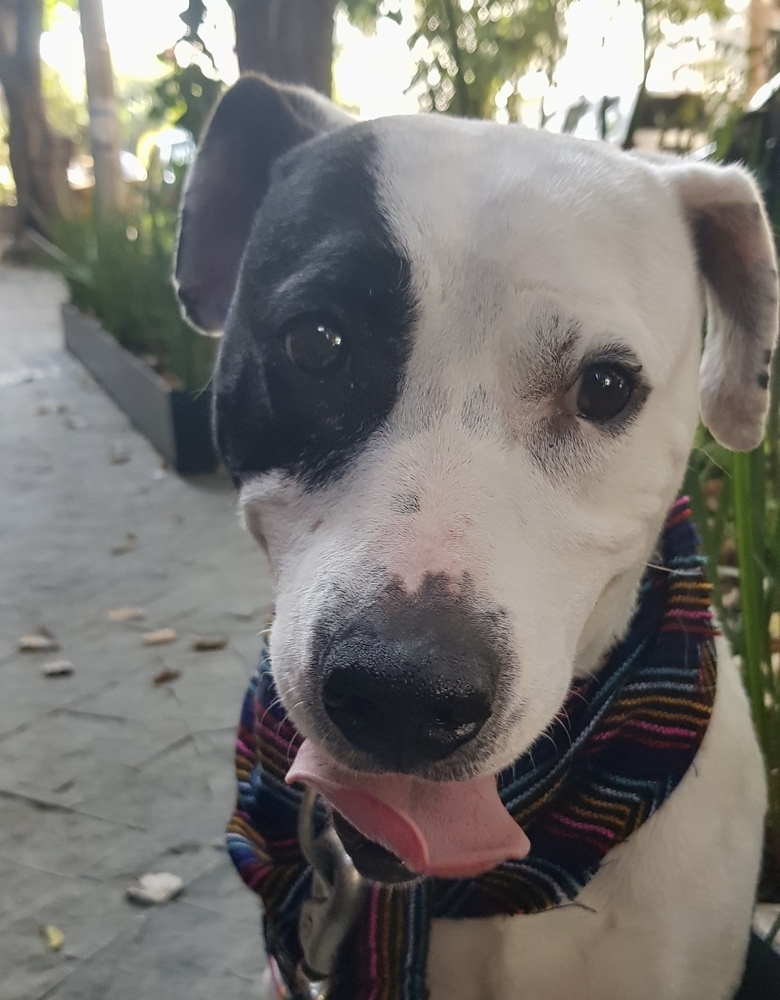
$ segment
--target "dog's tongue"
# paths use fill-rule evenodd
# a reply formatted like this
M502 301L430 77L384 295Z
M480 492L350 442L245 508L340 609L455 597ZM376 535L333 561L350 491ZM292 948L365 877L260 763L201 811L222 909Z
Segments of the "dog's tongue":
M449 878L473 877L508 859L523 859L530 849L529 839L507 812L498 795L495 776L459 782L432 782L400 774L372 774L347 771L307 738L301 746L286 779L288 783L302 782L310 785L363 836L392 852L415 874Z

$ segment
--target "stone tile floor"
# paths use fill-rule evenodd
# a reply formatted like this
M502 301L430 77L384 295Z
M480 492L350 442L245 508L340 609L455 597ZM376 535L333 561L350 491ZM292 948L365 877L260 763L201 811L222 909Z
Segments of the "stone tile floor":
M222 831L233 801L232 738L242 695L272 602L270 580L262 556L238 524L232 490L219 476L184 481L162 469L159 457L61 346L59 307L65 292L58 278L43 272L0 267L0 1000L259 1000L263 960L255 899L240 884L222 847ZM143 873L165 870L179 874L186 884L182 897L163 907L141 911L125 899L125 888ZM40 668L53 654L17 652L17 638L45 626L76 670L72 677L45 678ZM140 634L156 627L175 627L180 638L169 646L145 647ZM144 620L125 624L107 622L106 611L123 605L145 608ZM193 635L226 634L228 646L217 652L193 652ZM65 944L57 953L46 948L40 927L51 924L62 930ZM110 552L129 532L138 537L137 549L118 556ZM177 680L156 686L152 680L164 670L179 671ZM118 442L130 455L124 464L111 463Z

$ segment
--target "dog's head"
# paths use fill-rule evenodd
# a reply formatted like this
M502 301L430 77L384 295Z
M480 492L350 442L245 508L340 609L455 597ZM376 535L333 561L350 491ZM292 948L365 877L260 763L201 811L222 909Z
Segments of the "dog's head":
M177 268L179 294L193 323L223 336L215 377L217 435L222 455L238 485L248 527L267 550L279 591L270 647L278 690L297 729L353 770L402 772L436 780L494 774L537 739L557 712L574 675L592 670L630 620L641 574L681 481L699 413L723 445L748 450L760 442L767 403L767 370L777 328L777 281L772 241L755 185L743 169L629 156L607 146L515 127L422 116L355 123L314 94L248 76L223 97L204 137L184 198ZM702 358L700 338L706 299L708 330Z

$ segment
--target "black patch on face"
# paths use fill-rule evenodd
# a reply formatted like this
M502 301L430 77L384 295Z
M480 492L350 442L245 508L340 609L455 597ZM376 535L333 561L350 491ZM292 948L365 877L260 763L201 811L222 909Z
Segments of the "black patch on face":
M179 296L190 319L204 330L217 331L222 329L236 283L240 263L255 214L267 191L273 162L293 145L303 142L327 128L323 114L314 102L292 91L282 90L260 77L246 74L219 102L209 122L187 185L182 207L176 265Z
M409 331L416 311L410 290L410 265L396 247L379 207L371 164L376 161L375 139L370 125L357 125L302 145L277 163L269 192L259 211L245 255L237 295L229 313L215 377L217 438L225 463L236 480L278 468L300 476L312 487L336 478L356 449L381 426L396 402L409 350ZM305 371L295 366L285 352L282 330L298 317L308 317L338 331L346 350L345 362L322 371Z
M760 373L757 377L757 383L759 387L764 390L768 389L769 383L769 377L767 373Z

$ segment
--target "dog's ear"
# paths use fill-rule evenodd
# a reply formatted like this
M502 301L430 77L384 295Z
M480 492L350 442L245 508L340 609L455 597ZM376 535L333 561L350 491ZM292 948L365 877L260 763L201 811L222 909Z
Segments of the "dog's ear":
M221 332L237 280L240 264L256 213L268 188L272 165L287 150L322 133L352 123L352 119L327 100L309 89L279 85L259 75L246 75L227 91L216 107L205 130L187 182L181 206L174 283L190 323L208 333Z
M719 443L734 450L747 451L757 446L762 439L768 404L769 367L778 332L778 280L774 242L758 189L749 173L741 167L673 161L662 172L678 189L690 231L704 285L707 309L707 329L700 371L700 403L702 420Z

